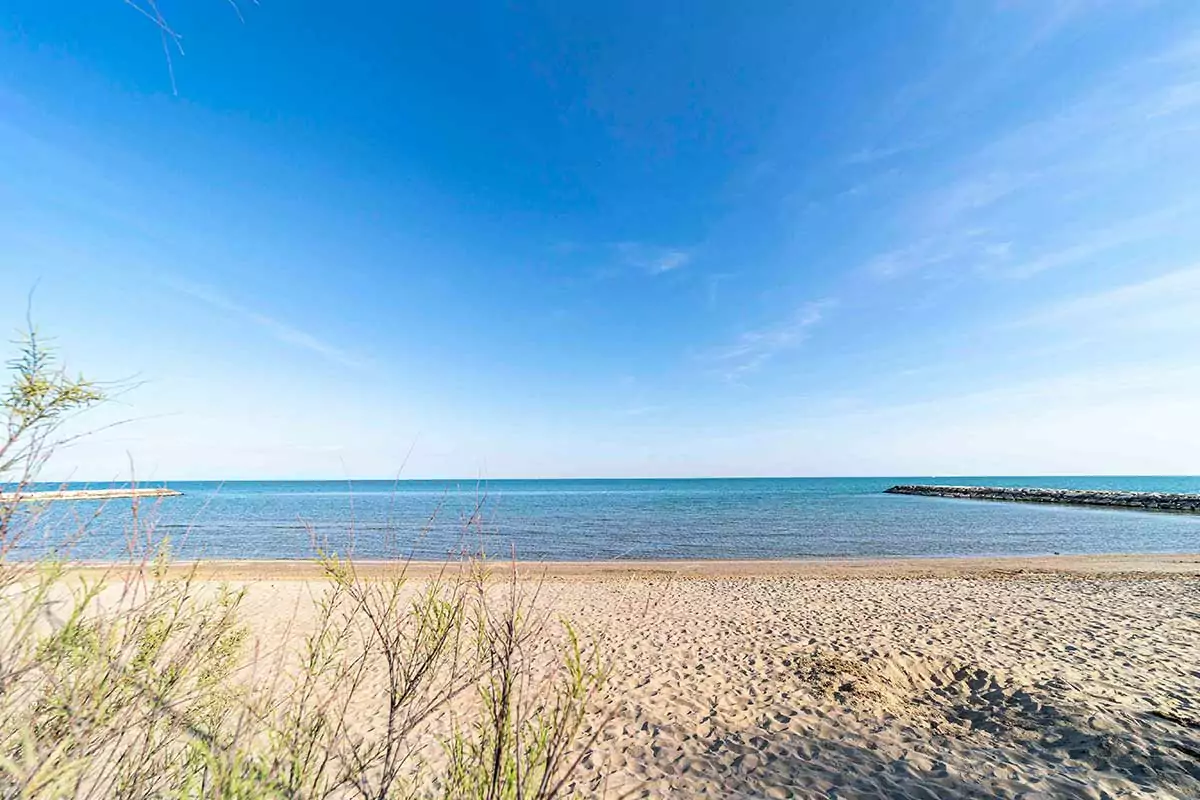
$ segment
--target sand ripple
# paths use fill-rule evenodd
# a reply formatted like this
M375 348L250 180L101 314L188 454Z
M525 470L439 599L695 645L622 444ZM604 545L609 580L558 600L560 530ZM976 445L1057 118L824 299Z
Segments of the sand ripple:
M812 580L779 578L569 583L558 586L554 602L598 624L616 652L615 720L588 761L590 773L580 787L610 796L819 797L1175 797L1200 798L1200 628L1189 612L1200 605L1200 582L1192 579L1041 578Z
M1200 580L1193 571L1174 574L1059 574L940 566L928 575L910 564L889 575L885 564L860 573L857 567L750 576L712 571L704 577L676 577L666 568L627 574L614 570L551 578L540 600L605 641L612 655L613 678L605 701L615 714L586 758L576 789L586 797L846 798L1200 798ZM260 628L281 608L291 607L270 594L296 590L297 582L260 581L250 597L261 605Z

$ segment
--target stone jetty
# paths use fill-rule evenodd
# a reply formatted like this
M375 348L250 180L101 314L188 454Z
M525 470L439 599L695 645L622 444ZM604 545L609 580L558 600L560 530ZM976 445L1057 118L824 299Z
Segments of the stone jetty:
M83 490L33 490L18 492L0 492L0 502L42 502L72 500L103 500L127 498L156 498L182 495L182 492L164 487L132 487L128 488Z
M887 489L886 493L963 499L1108 507L1138 510L1183 513L1200 513L1200 494L1088 490L932 485L898 485Z

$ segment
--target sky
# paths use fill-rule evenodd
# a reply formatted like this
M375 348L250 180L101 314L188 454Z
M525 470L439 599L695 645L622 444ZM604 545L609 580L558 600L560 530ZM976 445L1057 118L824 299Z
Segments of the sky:
M75 423L94 433L59 452L44 476L55 480L457 477L1200 474L1200 5L1192 0L915 0L908 2L361 3L160 1L169 37L137 5L119 0L8 0L0 14L0 318L17 335L28 309L71 371L116 384L112 400Z

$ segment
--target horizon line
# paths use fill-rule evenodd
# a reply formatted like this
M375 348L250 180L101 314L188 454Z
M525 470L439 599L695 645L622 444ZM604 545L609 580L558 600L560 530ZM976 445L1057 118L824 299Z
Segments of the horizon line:
M997 478L1003 479L1026 478L1199 478L1200 473L1132 473L1098 472L1094 473L1019 473L999 474L971 473L909 474L899 473L847 475L725 475L689 476L569 476L547 477L387 477L317 478L283 477L261 478L200 478L121 480L47 480L34 481L27 485L119 484L130 486L154 484L185 483L402 483L410 482L475 483L530 481L552 482L557 481L686 481L723 480L859 480L916 478L920 479Z

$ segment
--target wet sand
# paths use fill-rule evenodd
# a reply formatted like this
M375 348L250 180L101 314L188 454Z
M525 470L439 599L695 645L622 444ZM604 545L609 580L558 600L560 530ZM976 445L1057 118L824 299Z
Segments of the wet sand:
M1078 575L1140 575L1157 574L1200 575L1200 554L1138 555L1106 554L1061 556L878 559L748 560L627 560L613 561L493 562L498 569L514 567L527 577L605 579L640 576L647 577L665 576L701 578L777 578L782 577L843 579L847 578L976 577L1002 573ZM324 574L320 565L310 560L208 560L192 563L178 562L170 569L177 574L195 569L202 578L244 581L316 580ZM399 562L391 561L356 560L358 573L365 576L391 574ZM445 562L413 561L407 563L406 572L413 577L427 577L445 569ZM99 564L85 568L90 573L113 568Z

